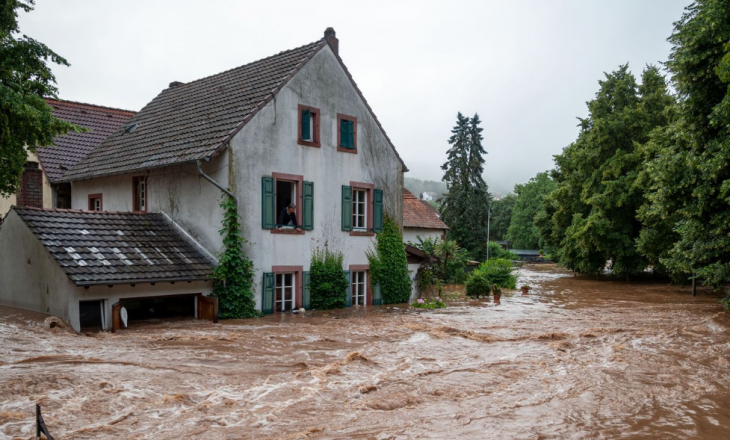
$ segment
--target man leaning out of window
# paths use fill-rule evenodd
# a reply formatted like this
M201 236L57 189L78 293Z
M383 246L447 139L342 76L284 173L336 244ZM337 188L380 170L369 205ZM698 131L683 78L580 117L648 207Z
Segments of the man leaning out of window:
M285 227L288 229L291 228L296 228L297 231L301 231L296 216L296 206L293 202L286 207L286 208L281 211L279 215L277 224L280 231Z

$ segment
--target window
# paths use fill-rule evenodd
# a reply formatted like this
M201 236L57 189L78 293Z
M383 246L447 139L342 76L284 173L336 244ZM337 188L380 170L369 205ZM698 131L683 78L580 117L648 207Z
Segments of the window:
M295 277L293 273L276 273L275 296L275 302L276 312L282 312L288 310L293 310L295 307L294 282Z
M262 176L262 229L270 229L272 233L281 233L302 234L307 230L313 230L314 186L312 182L303 181L303 176L279 173L272 173L272 176ZM295 210L296 224L289 225L289 219L285 215L288 207L291 203L295 204ZM297 225L301 230L295 230Z
M277 178L275 191L276 203L275 201L277 218L276 223L276 227L295 228L300 225L301 222L299 213L301 210L297 201L297 181L278 180ZM291 222L282 223L284 215L287 211L288 207L291 203L297 205L295 210L296 224L288 224Z
M367 305L367 284L366 282L367 272L363 271L358 271L354 272L351 272L351 305Z
M320 113L319 109L312 107L302 105L298 105L298 144L307 146L320 147L319 121Z
M353 189L352 206L352 226L353 230L367 231L367 200L368 190L360 189Z
M357 119L356 117L338 114L338 132L337 141L338 151L353 153L357 153Z
M133 211L142 212L146 212L147 194L146 176L133 177Z
M89 194L88 197L88 211L103 211L103 199L102 194Z

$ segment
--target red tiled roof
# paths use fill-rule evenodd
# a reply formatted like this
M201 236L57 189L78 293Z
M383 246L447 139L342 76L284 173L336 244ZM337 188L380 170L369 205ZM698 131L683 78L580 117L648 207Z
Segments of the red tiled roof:
M136 112L76 102L46 99L47 103L53 107L53 115L68 122L87 128L89 132L83 133L72 133L54 138L55 147L37 148L37 153L42 166L50 182L56 182L69 169L77 163L112 133L133 116Z
M184 84L173 85L160 93L123 127L117 130L63 176L63 180L74 180L106 175L118 174L198 160L218 154L232 137L265 106L314 55L328 44L325 38L312 43L221 73ZM127 128L135 125L131 133Z
M447 230L448 226L440 219L436 210L426 202L418 199L408 190L404 188L403 193L404 202L403 205L403 228L437 229Z

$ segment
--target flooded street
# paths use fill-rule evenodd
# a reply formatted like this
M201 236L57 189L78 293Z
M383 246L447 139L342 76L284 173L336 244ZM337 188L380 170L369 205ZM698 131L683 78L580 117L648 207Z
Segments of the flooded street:
M730 438L730 318L722 312L714 296L691 297L689 290L660 283L607 281L573 277L551 266L521 268L519 283L534 286L529 295L505 294L498 306L491 299L452 303L443 311L419 311L390 307L272 316L257 320L229 321L217 325L199 321L153 322L117 334L79 335L39 326L45 316L0 307L0 439L31 438L34 433L33 418L34 402L41 403L49 430L58 439L299 439L516 438L520 439L579 438Z

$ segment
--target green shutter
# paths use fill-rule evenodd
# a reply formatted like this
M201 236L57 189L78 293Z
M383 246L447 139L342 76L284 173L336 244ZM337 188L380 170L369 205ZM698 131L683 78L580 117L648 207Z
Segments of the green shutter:
M346 134L347 126L347 121L344 119L340 119L340 147L347 148L347 138Z
M383 191L379 189L375 189L374 192L373 215L373 232L382 232L383 228Z
M274 314L274 273L263 273L262 290L262 312L265 314Z
M380 283L378 281L373 287L373 305L382 305L382 295Z
M311 114L310 110L303 110L301 118L301 139L306 141L310 141L311 139L310 122Z
M262 228L267 229L274 229L276 221L275 204L275 192L274 190L275 186L273 177L265 176L262 179Z
M310 301L310 283L311 279L309 271L304 271L302 278L302 307L306 310L311 310Z
M347 133L348 144L348 148L353 149L355 148L354 137L354 121L347 121L348 130Z
M342 185L342 231L352 231L352 186Z
M313 194L314 196L313 182L309 182L305 181L303 184L303 188L302 215L302 228L305 230L313 230Z
M351 274L349 270L344 271L347 281L346 296L345 307L351 307Z

